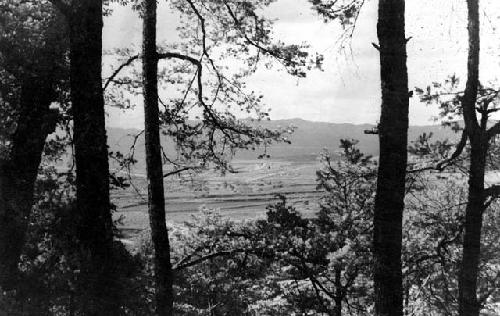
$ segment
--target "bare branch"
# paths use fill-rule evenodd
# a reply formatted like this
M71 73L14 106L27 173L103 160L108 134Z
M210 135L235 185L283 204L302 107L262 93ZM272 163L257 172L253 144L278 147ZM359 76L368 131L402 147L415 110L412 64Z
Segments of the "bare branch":
M208 60L211 66L218 78L219 82L221 82L221 75L217 69L215 65L215 63L208 52L208 51L206 43L206 32L205 19L203 16L191 0L186 0L197 17L199 21L201 26L202 36L202 46L203 56L205 56Z
M170 176L178 174L183 172L186 171L190 170L195 169L195 167L191 167L189 166L187 167L186 167L169 172L166 173L162 176L165 178L169 177Z
M139 59L140 56L139 55L135 55L130 57L129 58L129 59L119 66L108 79L107 79L105 84L104 85L103 90L106 90L110 83L114 81L116 77L121 71L124 68L128 66L134 61L138 59Z
M188 61L194 65L198 67L201 67L201 62L197 59L193 57L184 54L173 52L165 52L161 53L157 53L157 58L160 59L168 59L170 58L183 60Z

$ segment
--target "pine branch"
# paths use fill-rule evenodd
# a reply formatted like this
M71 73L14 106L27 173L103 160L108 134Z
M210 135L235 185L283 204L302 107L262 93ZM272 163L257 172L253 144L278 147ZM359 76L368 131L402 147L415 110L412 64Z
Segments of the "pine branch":
M462 133L460 141L451 156L438 162L437 164L430 166L422 168L410 170L407 171L407 173L415 173L424 171L429 170L435 170L442 171L451 164L454 160L458 158L463 151L467 143L468 135L467 131L465 128Z
M248 44L249 44L268 55L291 65L297 65L297 63L292 60L288 59L273 51L260 45L260 44L249 38L240 22L235 13L232 9L228 2L224 0L223 2L227 10L235 25Z

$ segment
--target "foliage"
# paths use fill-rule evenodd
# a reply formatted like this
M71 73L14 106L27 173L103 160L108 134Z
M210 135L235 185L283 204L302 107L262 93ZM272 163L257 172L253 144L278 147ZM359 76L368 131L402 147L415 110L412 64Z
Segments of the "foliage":
M330 315L338 308L346 315L369 315L373 313L372 254L371 243L376 171L376 161L357 150L355 140L342 140L339 153L322 153L322 169L317 171L318 189L324 191L317 217L306 218L282 196L269 206L266 218L239 222L206 209L185 224L170 227L174 268L177 313L184 315ZM278 62L292 75L303 77L322 57L310 58L305 45L286 45L271 38L272 22L257 14L273 1L170 1L171 10L180 16L179 42L161 45L158 52L162 67L160 84L166 88L161 94L163 133L177 145L177 153L164 153L164 160L172 165L173 172L196 171L212 166L232 172L229 161L236 150L265 148L275 141L286 141L293 128L270 130L260 121L268 119L268 110L263 110L262 96L247 90L243 80L263 65L269 67ZM423 134L408 148L415 158L433 163L409 176L404 223L404 250L403 255L407 313L413 315L455 315L457 311L458 276L463 234L466 179L460 174L470 153L463 137L457 145L468 154L458 158L452 140L432 142L432 134ZM22 281L18 289L0 293L0 315L80 315L86 300L79 288L88 281L79 272L85 256L76 238L74 171L61 172L51 165L63 157L72 140L60 134L50 137L45 147L45 165L40 169L36 187L36 202L32 212L25 248L19 265ZM10 138L18 125L21 87L26 78L37 77L50 78L59 103L61 129L71 130L68 99L66 30L58 15L46 1L5 0L0 5L0 103L0 160L9 155ZM115 296L124 315L150 315L153 309L152 246L146 232L133 255L119 241L114 244ZM500 207L494 195L485 200L490 209L484 213L478 298L488 312L495 313L494 302L500 301L500 247ZM134 50L118 50L113 53L125 62L104 82L108 104L129 107L142 89L137 68L124 68L141 59ZM446 80L416 91L424 102L438 104L444 125L463 133L460 81L455 75ZM327 20L339 20L350 37L364 1L310 1L316 11ZM480 123L485 131L492 114L498 111L499 90L480 85L475 110L481 115ZM488 165L489 169L498 169L495 138L491 138ZM125 169L134 161L133 154L109 153ZM128 186L126 178L112 174L112 184L118 187ZM141 11L141 1L109 1L104 3L117 2ZM436 174L427 170L441 170L451 165L455 167L448 173ZM237 119L242 115L250 115L248 120Z
M337 41L342 49L346 48L346 44L349 45L352 39L361 10L366 0L309 0L314 11L316 11L319 16L323 18L324 22L337 21L345 31L340 36Z
M176 279L175 284L175 307L178 313L184 315L250 315L249 304L260 298L268 291L268 295L274 291L269 289L273 282L263 278L272 276L269 270L255 254L256 248L252 245L252 241L247 234L254 231L255 225L249 222L241 223L225 218L210 210L202 209L199 215L184 224L170 227L172 257ZM149 238L146 233L141 240L138 253L145 263L144 273L151 282L152 264L152 246ZM148 300L152 301L152 293L153 283L148 283Z
M205 209L185 223L169 226L174 268L176 272L175 289L175 307L179 315L330 315L335 307L337 294L344 294L343 315L370 315L372 298L371 263L371 223L374 187L375 163L356 149L352 141L342 141L342 151L335 156L325 154L323 169L318 172L319 186L325 190L318 217L305 219L283 196L268 208L266 219L236 221L222 216L216 211ZM463 178L450 175L447 180L437 179L435 173L427 173L418 178L420 190L411 191L406 200L407 207L404 225L404 271L407 294L407 311L416 315L453 315L456 302L458 264L460 260L465 182ZM50 169L43 172L38 187L40 200L32 217L29 240L22 263L26 279L25 293L6 293L1 299L12 305L12 316L23 301L25 311L48 311L47 315L67 315L71 305L77 313L79 298L75 290L80 281L78 272L79 258L74 237L70 203L75 190L66 183L72 179L57 177ZM125 315L151 315L153 306L152 249L150 239L145 232L133 256L122 251L119 259L122 309ZM487 307L498 300L499 264L498 234L499 214L497 204L493 204L492 209L486 216L483 239L480 290ZM334 281L339 270L341 287ZM346 292L338 292L339 287Z
M490 264L483 256L482 251L497 253L497 249L482 249L478 251L480 238L488 238L487 223L483 229L481 222L486 219L493 220L497 211L494 207L498 198L498 184L485 183L484 178L486 170L490 168L496 169L498 160L493 150L496 146L495 141L499 132L500 125L496 122L492 124L491 115L499 110L499 93L497 89L483 86L478 80L477 76L478 66L478 58L472 58L478 56L479 48L473 37L479 37L478 28L470 27L469 31L471 35L469 57L469 73L465 91L460 91L460 80L455 75L451 76L443 83L436 82L424 89L416 89L422 101L432 104L437 104L441 110L440 117L444 121L444 125L462 133L462 137L449 161L458 158L464 150L469 152L469 169L466 171L469 179L469 193L466 210L467 214L462 216L466 219L457 223L466 230L462 236L463 242L461 270L459 274L460 292L452 285L445 287L449 292L444 298L443 306L447 314L454 314L458 309L462 314L465 310L477 308L468 303L473 301L475 306L484 306L488 299L495 291L484 290L484 286L489 287L491 283L496 284L498 277L498 273L490 271L498 268L495 263ZM462 296L458 298L459 308L450 303L450 297L454 296L453 290L458 291ZM470 283L463 281L471 274L475 280L477 275L481 280ZM469 15L471 25L478 22L478 15L475 20ZM477 296L465 294L477 292ZM464 123L457 121L463 116ZM484 278L484 272L489 276ZM477 35L472 31L477 30Z
M450 160L440 167L452 165L458 170L467 173L466 163L470 160L470 148L468 140L469 136L464 129L462 101L463 101L464 93L460 79L455 75L451 75L442 82L434 82L425 88L414 88L420 99L428 105L437 105L440 111L435 120L440 122L443 126L451 129L457 133L462 133L462 138L459 143L455 144L448 140L432 142L432 134L428 135L425 134L420 136L409 149L411 153L421 157L425 157L431 160L444 162L446 160ZM492 115L500 110L499 106L500 98L500 91L494 82L490 82L487 87L479 83L475 112L480 115L480 128L489 134L487 170L495 170L498 165L498 159L496 149L498 145L496 131L493 127Z
M163 154L164 160L170 164L173 170L181 172L204 169L210 166L223 171L232 171L229 161L237 149L263 149L265 157L267 146L276 141L288 142L287 135L292 132L293 128L268 129L260 121L269 119L268 110L263 110L262 100L263 96L247 89L243 80L262 66L270 66L275 63L281 64L290 74L300 77L305 76L307 70L316 65L317 61L310 58L305 45L286 45L271 39L271 22L258 13L273 1L170 1L171 12L181 18L178 32L180 40L174 43L159 45L158 54L160 61L160 102L162 109L160 114L164 135L176 145L177 152ZM114 52L124 63L114 68L110 77L105 81L107 103L126 108L132 106L134 98L143 92L138 67L125 68L140 60L140 56L130 48ZM249 119L238 119L245 115Z
M425 88L414 88L421 100L429 105L433 104L437 104L440 111L438 115L435 119L441 121L444 126L450 126L454 131L459 131L463 129L463 125L458 121L462 119L463 111L462 103L464 95L462 84L460 78L455 75L451 75L442 82L434 82ZM476 112L484 117L486 123L489 116L499 110L499 96L500 90L495 87L495 83L491 82L486 86L480 83L479 84L476 102Z
M363 155L355 146L355 141L343 140L341 145L342 151L339 161L333 162L328 154L324 155L324 169L318 172L319 186L326 190L318 218L306 219L289 204L284 196L280 196L275 204L269 205L266 219L239 223L206 211L192 221L171 229L174 268L177 273L176 288L177 308L190 315L223 315L227 314L250 315L290 315L295 313L314 314L331 313L338 302L343 302L345 311L352 315L370 314L370 264L371 221L375 173L375 164L370 157ZM144 258L151 258L151 245L144 241L140 251Z
M0 131L0 143L3 151L8 150L10 138L17 125L17 116L19 116L21 88L26 81L32 78L53 82L52 88L55 92L54 100L59 100L63 104L67 98L66 92L67 66L66 54L67 50L66 28L61 18L46 1L33 1L7 0L0 3L0 27L2 31L0 35L0 62L2 66L0 70L0 100L1 104L0 111L0 122L3 127Z
M83 308L82 303L86 294L80 290L82 284L88 283L80 274L81 264L86 257L77 239L77 222L75 218L74 202L75 196L74 177L71 172L61 174L53 167L44 166L39 173L36 189L36 201L30 217L29 226L26 243L19 265L21 276L21 282L16 290L4 292L0 299L7 301L0 311L4 311L9 315L80 315ZM114 249L115 271L117 278L113 288L116 292L115 299L122 304L124 312L137 310L141 305L139 292L134 290L141 263L126 250L121 243L115 242Z
M343 26L351 26L355 24L359 14L359 12L364 3L364 0L309 0L319 15L323 17L325 21L334 20L339 20Z
M181 271L180 283L187 282L177 289L181 296L180 301L188 299L184 306L191 306L192 310L209 310L215 314L224 314L291 315L295 313L314 314L331 313L336 304L335 299L345 302L345 310L354 316L369 312L370 272L368 268L370 260L370 209L373 198L374 163L355 148L354 142L346 140L342 142L342 160L334 164L326 158L325 169L318 173L321 187L327 189L318 219L306 219L286 202L286 198L281 195L276 203L269 206L266 219L252 222L236 223L210 213L192 223L187 224L184 230L173 230L173 248L181 247L183 253L174 255L177 268L188 265L186 272ZM347 196L340 193L350 191ZM193 266L186 262L198 263ZM196 302L195 307L188 302Z
M467 199L466 188L466 178L457 173L448 174L445 179L437 181L436 174L426 174L423 178L422 190L408 196L406 203L407 207L404 225L404 238L405 250L403 255L404 263L405 286L408 298L407 313L419 315L425 312L434 315L456 315L457 311L458 285L458 276L460 264L465 208ZM478 295L486 309L493 308L490 304L498 300L498 285L500 273L498 262L500 249L497 244L492 242L500 237L497 225L499 218L498 204L494 203L489 211L484 214L485 218L481 246L481 256L480 275Z

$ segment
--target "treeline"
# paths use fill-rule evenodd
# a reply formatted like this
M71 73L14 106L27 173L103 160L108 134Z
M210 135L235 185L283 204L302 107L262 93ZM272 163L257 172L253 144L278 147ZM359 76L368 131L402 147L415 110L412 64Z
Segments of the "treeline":
M314 67L320 67L324 58L303 45L285 45L270 38L272 23L260 14L272 1L169 1L172 10L182 17L178 28L181 40L176 44L158 45L156 38L157 4L155 0L133 1L66 0L34 1L6 0L0 4L1 107L0 112L0 262L1 312L10 315L267 315L315 314L336 315L477 315L497 299L499 272L496 225L498 186L485 184L485 171L496 168L495 143L500 127L490 116L497 111L499 90L479 83L480 30L479 1L467 0L469 47L466 84L463 91L457 77L415 91L422 101L439 105L444 123L462 136L459 143L435 142L426 134L409 146L407 133L409 97L405 28L405 0L379 0L377 29L382 98L380 122L376 131L380 142L380 156L377 162L358 151L353 140L342 140L343 157L336 162L325 152L323 169L318 171L318 188L326 193L316 219L305 219L284 199L270 207L266 219L240 224L209 213L183 227L167 228L163 181L166 177L212 169L233 173L229 160L238 149L266 148L274 142L286 141L293 128L265 129L257 123L269 117L261 107L262 96L247 91L243 81L261 66L281 66L292 76L303 77ZM105 104L127 109L136 95L143 95L150 228L141 249L133 255L117 239L109 190L131 185L131 179L109 171L109 159L114 159L126 172L134 162L134 146L129 153L108 153L105 124ZM119 50L112 52L116 60L108 78L102 75L102 18L118 5L130 5L143 19L143 51ZM342 23L344 40L352 37L364 0L336 1L310 0L312 6L324 20ZM69 151L73 159L68 171L54 169L54 163ZM455 175L463 171L467 180L453 177L443 180L431 172L452 168ZM165 153L160 143L160 132L171 138L177 151ZM408 162L408 151L427 163L419 169ZM255 122L237 120L238 112L251 114ZM224 63L236 61L241 68L228 70ZM56 129L66 132L50 137Z

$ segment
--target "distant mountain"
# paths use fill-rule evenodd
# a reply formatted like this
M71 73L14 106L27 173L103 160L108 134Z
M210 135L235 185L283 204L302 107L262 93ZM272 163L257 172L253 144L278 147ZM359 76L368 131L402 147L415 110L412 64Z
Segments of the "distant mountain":
M266 150L271 157L276 159L295 160L315 159L321 151L325 148L331 151L335 151L339 150L340 139L347 138L360 140L358 146L362 152L376 156L378 155L378 139L377 135L365 134L364 130L370 130L376 126L368 124L359 125L346 123L340 124L336 123L316 122L299 119L290 119L288 120L278 120L261 122L262 126L269 128L286 127L291 125L297 127L294 133L290 138L292 144L279 143L272 146ZM130 147L133 141L132 135L139 133L139 130L131 129L108 128L108 142L110 150L124 153L128 153ZM420 134L432 132L435 139L443 140L447 138L453 140L459 137L449 129L444 128L438 125L430 125L428 126L411 126L409 130L409 141L415 140ZM144 162L144 138L142 134L136 141L135 156L138 161L138 169L143 168ZM256 159L263 151L258 149L255 151L245 151L239 152L234 159L247 160L251 160ZM164 145L168 152L172 152L173 148L172 144L163 138Z

